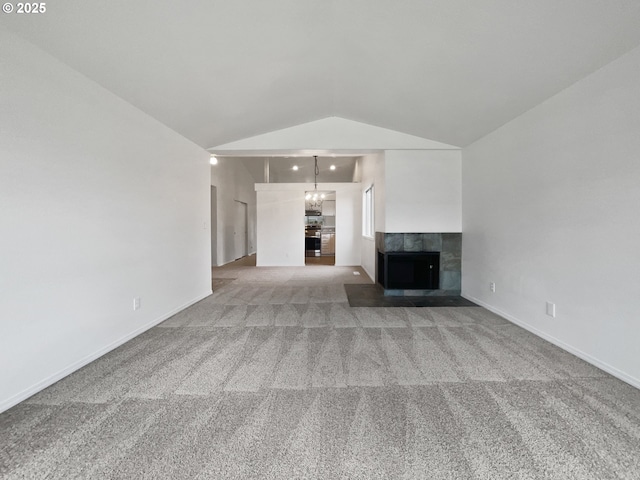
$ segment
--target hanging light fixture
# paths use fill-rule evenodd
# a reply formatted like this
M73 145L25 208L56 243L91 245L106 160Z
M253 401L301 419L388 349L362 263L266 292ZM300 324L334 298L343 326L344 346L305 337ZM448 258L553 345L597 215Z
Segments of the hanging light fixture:
M317 177L319 174L318 160L317 156L314 156L314 193L307 192L305 198L309 203L310 209L320 209L324 198L326 194L319 194L317 187Z

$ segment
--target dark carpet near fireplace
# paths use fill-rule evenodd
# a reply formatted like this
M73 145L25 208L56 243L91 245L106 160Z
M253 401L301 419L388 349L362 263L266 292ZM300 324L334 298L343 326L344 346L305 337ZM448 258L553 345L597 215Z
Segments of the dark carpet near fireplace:
M412 296L408 295L404 296L385 295L384 290L380 285L362 284L346 284L345 289L350 307L477 307L476 304L458 295L444 296Z

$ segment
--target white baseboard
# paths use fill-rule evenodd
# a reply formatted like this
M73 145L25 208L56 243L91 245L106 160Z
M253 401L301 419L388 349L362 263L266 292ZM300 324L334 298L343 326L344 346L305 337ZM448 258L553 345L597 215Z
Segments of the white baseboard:
M373 283L375 283L374 279L375 275L372 275L367 268L363 265L361 267L367 275L372 282Z
M58 381L130 340L162 322L170 317L214 293L210 290L205 294L201 295L142 326L93 353L75 362L43 380L11 397L0 402L0 413L16 405Z
M216 266L212 265L212 267L221 267L229 264L239 260L242 258L243 258L256 255L256 254L255 250L254 252L251 252L244 256L239 259L228 260L228 261L215 265Z
M542 338L589 363L636 388L640 389L640 379L634 377L564 342L546 333L511 315L504 312L474 297L462 294L462 297L475 303L517 325Z

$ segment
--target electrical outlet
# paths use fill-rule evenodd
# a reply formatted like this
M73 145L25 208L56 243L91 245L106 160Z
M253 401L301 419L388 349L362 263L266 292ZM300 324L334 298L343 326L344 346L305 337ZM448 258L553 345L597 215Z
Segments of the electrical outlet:
M546 314L554 318L556 317L556 307L555 303L547 302L546 303Z
M140 297L134 297L133 302L133 310L139 310L141 307L141 301Z
M496 290L496 286L494 282L490 282L489 287L491 292L495 293Z

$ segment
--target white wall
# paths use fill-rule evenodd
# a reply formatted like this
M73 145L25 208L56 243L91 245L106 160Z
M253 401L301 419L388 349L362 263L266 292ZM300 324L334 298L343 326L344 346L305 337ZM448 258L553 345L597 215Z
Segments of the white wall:
M385 158L384 154L371 154L362 157L358 163L358 168L361 180L360 204L362 201L362 197L366 189L373 185L374 187L374 232L385 232ZM361 264L363 268L372 279L375 280L377 251L376 251L375 238L370 238L362 235L362 225L359 225L359 232L362 237Z
M256 184L257 196L257 253L256 262L257 266L304 266L304 235L305 195L304 190L276 189L268 187L290 184Z
M304 220L305 192L314 188L313 184L298 183L256 184L257 198L257 266L304 266ZM336 266L351 266L360 265L361 247L361 216L362 206L360 193L361 187L359 183L318 183L319 190L336 192Z
M336 190L336 207L335 266L359 266L361 263L362 233L362 207L361 184L357 183L348 183L344 184L323 184L323 189L332 190ZM328 185L334 185L329 188Z
M253 178L242 162L237 159L219 157L217 165L211 166L211 185L217 186L217 265L223 265L233 261L237 258L234 240L236 200L247 204L247 214L248 254L256 253L256 195Z
M231 153L261 151L306 151L310 149L317 150L355 150L365 151L394 149L458 149L458 147L411 135L339 117L328 117L322 119L248 138L215 147L215 151L220 154Z
M0 133L0 347L0 410L6 409L211 292L209 233L209 184L208 153L53 58L14 36L0 32ZM133 311L133 297L141 297L141 310Z
M385 155L385 184L386 192L385 221L386 233L403 233L414 232L418 233L461 232L461 152L457 150L386 150Z
M640 49L639 47L463 150L463 293L640 388L640 356L637 349L640 336L640 223L637 218L640 199ZM544 315L546 301L557 303L557 318ZM491 294L488 287L490 281L496 282L496 292Z

